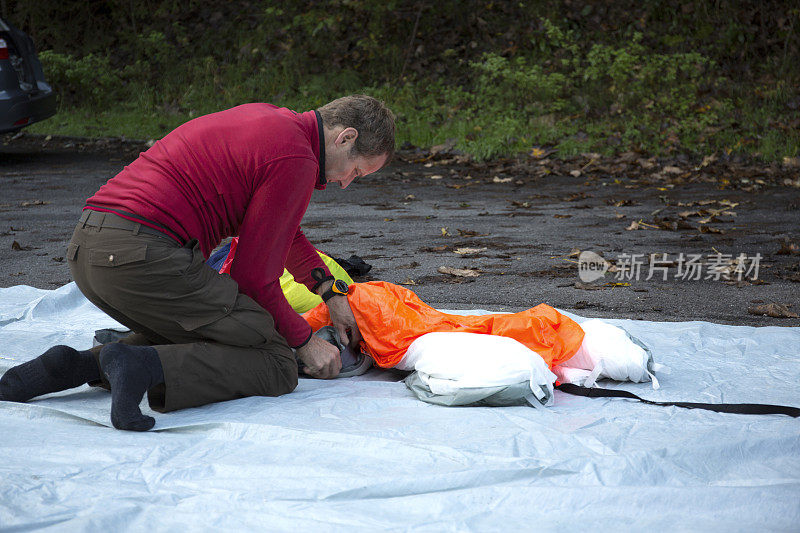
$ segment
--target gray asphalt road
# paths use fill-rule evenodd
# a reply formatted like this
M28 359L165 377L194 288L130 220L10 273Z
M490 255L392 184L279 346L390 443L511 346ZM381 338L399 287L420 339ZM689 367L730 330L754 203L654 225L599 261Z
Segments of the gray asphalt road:
M480 308L509 311L520 310L542 302L586 316L615 317L666 321L703 320L729 324L799 326L800 319L759 316L748 313L748 308L772 304L788 305L790 311L800 312L800 256L792 246L800 241L800 190L790 186L770 186L755 192L723 189L712 183L692 183L670 188L632 185L623 173L603 179L508 171L494 176L492 170L454 164L424 164L400 161L344 190L317 191L302 224L307 235L322 251L341 257L358 254L374 267L367 278L404 284L428 303L439 308ZM124 143L86 143L25 137L0 145L0 287L23 284L52 289L71 281L64 257L66 245L85 199L137 155L138 146ZM678 254L702 256L701 279L712 273L709 257L718 253L749 258L743 265L752 279L755 254L760 254L758 278L739 282L710 279L691 280L678 277ZM598 252L621 269L630 254L641 254L640 275L607 272L605 277L589 285L580 284L574 250ZM649 254L665 254L666 260L650 279ZM440 267L473 270L477 277L462 277L440 272ZM700 233L696 221L709 217L710 232ZM641 219L639 229L625 229Z

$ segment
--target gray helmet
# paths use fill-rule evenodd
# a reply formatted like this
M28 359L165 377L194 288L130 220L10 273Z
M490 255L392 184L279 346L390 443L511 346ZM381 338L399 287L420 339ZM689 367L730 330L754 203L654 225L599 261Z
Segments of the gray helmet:
M337 329L332 326L324 326L313 334L332 344L339 349L342 363L342 366L337 378L344 378L358 376L364 374L372 365L372 358L360 351L354 352L342 343ZM299 372L304 373L305 368L301 361L298 360Z

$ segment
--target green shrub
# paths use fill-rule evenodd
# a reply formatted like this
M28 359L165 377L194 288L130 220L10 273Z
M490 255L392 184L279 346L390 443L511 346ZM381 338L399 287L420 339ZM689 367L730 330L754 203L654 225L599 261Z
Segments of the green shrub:
M122 87L122 82L117 72L112 69L108 57L90 54L80 58L76 58L70 55L44 50L38 54L50 84L54 87L62 104L88 106L101 106L115 101Z

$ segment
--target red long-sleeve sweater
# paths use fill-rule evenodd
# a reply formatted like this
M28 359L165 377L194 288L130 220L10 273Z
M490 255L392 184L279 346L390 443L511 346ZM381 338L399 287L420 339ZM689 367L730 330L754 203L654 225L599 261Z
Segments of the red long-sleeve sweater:
M311 334L311 327L288 305L278 281L285 266L297 280L310 288L315 284L309 273L314 268L327 269L299 226L314 188L324 189L324 141L321 118L313 111L300 113L268 104L247 104L189 121L171 132L105 184L87 202L87 208L98 210L110 209L138 215L130 218L161 230L163 225L185 242L196 238L205 257L226 237L239 235L237 258L231 273L241 292L253 298L273 316L278 331L295 347L305 344ZM137 217L157 223L148 224Z

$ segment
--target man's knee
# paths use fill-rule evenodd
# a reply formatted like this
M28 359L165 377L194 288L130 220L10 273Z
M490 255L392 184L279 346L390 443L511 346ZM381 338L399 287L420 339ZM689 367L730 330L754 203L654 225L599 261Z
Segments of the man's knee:
M272 355L276 359L275 370L275 378L273 382L272 392L266 395L273 396L280 396L294 391L298 384L298 367L292 351L287 347L289 354L283 353L279 356Z

